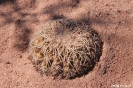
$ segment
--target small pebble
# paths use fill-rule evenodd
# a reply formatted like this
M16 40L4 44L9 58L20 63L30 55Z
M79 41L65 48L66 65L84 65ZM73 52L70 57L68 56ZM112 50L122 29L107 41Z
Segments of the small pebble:
M4 63L6 64L12 64L8 61L6 62Z

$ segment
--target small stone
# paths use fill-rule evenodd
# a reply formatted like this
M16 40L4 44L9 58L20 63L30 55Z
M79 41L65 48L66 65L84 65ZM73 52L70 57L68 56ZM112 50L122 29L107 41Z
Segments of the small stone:
M22 58L22 55L20 55L20 58Z
M6 64L12 64L8 61L6 62L4 63Z
M22 55L20 54L18 54L20 59L21 57L22 59Z

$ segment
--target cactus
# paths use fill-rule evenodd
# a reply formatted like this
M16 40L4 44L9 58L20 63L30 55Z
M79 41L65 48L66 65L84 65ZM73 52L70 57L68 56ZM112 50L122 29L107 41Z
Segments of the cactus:
M102 42L97 33L86 25L82 23L78 23L77 21L65 19L60 19L56 20L51 20L45 23L35 34L31 40L29 44L29 58L33 63L38 71L42 74L46 74L48 76L52 76L55 78L62 78L69 79L74 78L78 76L82 76L83 75L90 70L99 59L100 54L101 56L102 48Z

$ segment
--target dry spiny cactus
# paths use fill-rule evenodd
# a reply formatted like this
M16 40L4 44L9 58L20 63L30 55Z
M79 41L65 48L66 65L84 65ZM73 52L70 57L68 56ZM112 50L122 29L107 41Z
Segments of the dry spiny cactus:
M29 58L33 63L37 69L40 73L52 76L55 78L64 78L68 79L78 77L76 76L81 76L84 74L94 66L94 62L95 64L99 59L100 54L101 56L102 48L102 42L97 33L86 25L73 20L61 19L57 19L59 20L52 20L45 23L35 34L32 39L30 43L29 52Z

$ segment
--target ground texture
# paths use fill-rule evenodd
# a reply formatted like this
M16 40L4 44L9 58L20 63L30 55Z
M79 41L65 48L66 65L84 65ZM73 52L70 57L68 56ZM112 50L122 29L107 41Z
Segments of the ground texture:
M0 0L0 87L3 88L133 88L133 8L133 0ZM41 25L47 21L52 19L59 19L61 18L73 19L78 21L82 21L89 25L93 29L97 31L101 37L103 42L103 51L99 61L96 65L93 70L86 75L82 77L71 80L54 80L50 77L40 75L35 69L32 64L28 58L28 45L30 40L34 33L39 27Z

